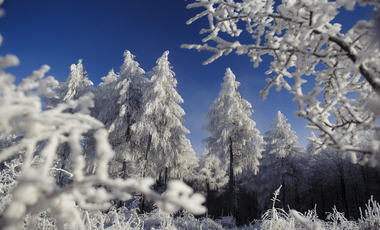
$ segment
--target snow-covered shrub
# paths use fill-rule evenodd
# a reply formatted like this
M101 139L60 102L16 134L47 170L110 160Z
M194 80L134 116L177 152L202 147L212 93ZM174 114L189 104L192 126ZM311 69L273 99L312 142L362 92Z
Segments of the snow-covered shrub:
M316 210L309 211L304 215L292 209L288 214L284 209L275 208L275 203L279 201L277 198L280 194L281 186L274 192L274 197L271 199L273 203L272 208L266 211L262 217L262 221L261 224L260 229L264 230L269 229L267 230L278 229L287 229L291 230L296 229L321 230L321 224L316 213Z
M186 211L182 211L179 216L174 219L174 223L177 228L180 229L186 229L190 230L195 229L193 230L200 229L201 220L195 218L192 214Z
M117 210L113 209L107 213L107 217L109 229L137 229L141 228L142 224L142 222L138 215L136 209L131 209L131 210L124 207L121 208ZM94 218L93 220L98 220Z
M290 216L294 219L295 219L295 229L305 229L322 230L321 228L323 221L319 220L318 217L316 210L317 209L313 209L306 212L304 215L294 210L290 210L289 213Z
M365 230L370 230L380 229L380 205L377 201L373 200L373 197L371 197L371 198L366 205L366 208L364 216L363 216L361 212L361 217L359 220L359 225L360 229Z
M173 219L173 215L169 213L165 212L161 209L157 208L151 212L145 214L141 217L144 223L144 229L178 229L174 226Z
M222 217L220 219L214 220L208 217L203 217L198 219L194 217L194 215L187 211L183 211L180 216L175 217L173 221L177 229L191 230L206 229L216 229L214 230L223 229L229 229L236 228L235 220L232 216Z
M266 211L263 216L262 224L261 229L263 230L267 230L294 229L295 224L293 219L282 209L273 208Z
M215 220L215 222L220 224L223 228L230 229L238 227L236 225L236 219L232 216L224 216L222 217L221 217Z
M48 211L44 211L40 213L39 214L35 222L35 226L29 226L30 220L30 215L26 215L26 216L24 219L24 226L23 230L26 229L37 229L50 230L54 230L58 229L56 228L54 219L52 219L50 214Z
M272 208L267 210L263 215L262 218L262 229L264 230L269 229L267 230L278 229L290 229L294 228L294 222L290 216L284 211L286 210L276 208L275 205L276 202L279 201L277 198L280 194L281 186L274 192L274 197L271 199L273 203Z
M220 224L216 222L213 219L206 217L201 220L200 229L207 229L220 230L224 230L223 226Z
M356 222L347 220L345 217L344 213L340 212L335 208L337 207L333 207L333 212L328 214L326 218L329 221L325 222L325 227L329 229L356 229L358 228L358 224Z

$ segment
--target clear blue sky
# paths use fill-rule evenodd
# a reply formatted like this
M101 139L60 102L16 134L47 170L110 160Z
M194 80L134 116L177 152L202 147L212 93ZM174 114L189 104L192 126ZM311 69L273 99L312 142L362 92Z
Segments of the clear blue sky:
M264 74L268 67L270 59L264 60L256 70L247 56L238 56L234 53L223 57L206 66L201 65L212 53L181 49L180 45L186 43L200 43L204 35L199 35L200 29L207 26L206 18L197 21L190 25L186 25L186 21L201 11L201 9L186 9L186 5L193 2L192 0L29 0L5 0L3 5L6 15L0 19L0 32L4 38L0 51L2 56L8 53L17 55L21 62L20 66L6 69L17 77L17 82L44 64L48 64L52 69L48 74L63 82L69 74L70 65L82 59L89 78L97 86L100 82L100 78L106 75L112 67L117 72L123 61L123 52L128 49L136 56L136 60L147 73L155 66L157 60L166 49L170 51L169 58L178 81L178 91L185 101L182 105L186 113L186 127L192 132L188 137L198 155L202 154L204 146L200 141L210 134L200 129L208 121L203 118L220 90L226 68L230 67L241 84L240 91L243 97L252 104L254 111L252 117L261 133L268 131L271 123L278 110L285 114L296 133L302 146L306 146L310 131L304 128L307 122L296 118L293 114L297 107L289 93L284 89L279 92L272 89L266 101L261 101L259 91L265 87L268 76ZM359 18L368 18L372 16L369 10L357 6L358 11L342 14L338 20L344 23L343 30L347 30L346 23L351 24Z

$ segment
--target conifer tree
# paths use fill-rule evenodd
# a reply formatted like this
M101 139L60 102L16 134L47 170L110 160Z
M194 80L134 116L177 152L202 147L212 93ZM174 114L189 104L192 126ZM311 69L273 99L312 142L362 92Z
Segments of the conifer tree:
M137 123L132 126L134 133L134 139L140 143L145 143L146 146L144 159L145 163L143 177L148 175L149 165L154 165L157 171L150 176L158 176L157 172L163 172L166 183L170 173L180 179L191 164L193 168L197 166L195 155L190 143L186 136L190 131L183 126L185 121L182 117L186 114L179 104L184 102L176 89L177 81L174 77L175 75L171 68L168 58L169 51L166 51L157 61L157 66L150 72L151 78L143 89L143 107L142 112Z
M72 64L70 67L70 73L65 82L59 83L59 85L52 89L54 90L54 96L47 98L42 98L46 104L46 108L50 109L55 108L58 104L72 100L76 100L85 95L86 93L93 92L94 90L92 81L88 79L87 74L82 63L82 59L80 59L77 64ZM55 160L55 167L59 170L54 172L57 184L61 186L65 186L66 184L70 183L70 178L65 171L71 172L72 164L69 157L70 151L69 147L67 143L63 143L58 147L57 152L57 156ZM69 109L64 112L73 113L79 111L81 108L79 107L75 109ZM42 146L45 143L41 143Z
M78 64L72 64L70 67L70 73L66 80L66 82L62 82L54 88L55 95L49 98L45 98L43 99L46 104L46 108L54 108L57 104L71 100L75 100L84 95L85 93L93 91L93 82L87 78L87 74L82 63L82 59L78 59Z
M220 192L222 187L228 183L227 168L225 164L223 164L219 157L215 155L211 154L203 154L200 159L199 172L199 185L202 189L208 195L213 192Z
M142 151L136 143L130 139L132 138L131 126L136 122L137 116L141 113L142 105L142 87L146 82L145 71L140 67L138 62L134 60L135 56L127 49L124 53L124 61L117 76L112 69L107 76L102 78L103 82L100 86L99 93L97 97L99 101L97 109L101 109L98 116L99 120L103 121L110 134L110 143L114 149L115 153L115 159L111 161L110 169L113 176L127 178L127 176L132 177L140 177L136 167L138 163L138 157Z
M265 135L266 147L268 153L273 155L277 158L283 159L291 155L294 155L298 153L300 149L297 145L299 145L298 138L295 133L291 128L291 124L287 123L287 118L279 110L275 117L271 126L272 130L268 131L263 135Z
M101 78L102 82L98 86L96 90L95 107L92 111L92 115L105 124L105 126L109 128L111 125L113 120L117 115L119 111L118 108L117 100L119 96L118 91L115 90L118 81L119 75L114 72L114 69L111 69L106 76Z
M278 111L270 128L273 128L264 134L266 143L266 150L263 156L262 165L260 168L261 176L260 178L261 184L258 192L260 201L269 201L269 198L278 187L282 184L281 193L281 201L284 208L288 204L286 199L289 183L300 178L300 174L299 176L300 170L297 168L301 166L296 163L299 161L298 155L302 152L302 148L298 146L298 138L295 133L291 128L291 124L287 123L287 118L279 111Z
M253 111L250 103L244 99L238 91L240 83L235 80L236 78L231 70L227 68L221 90L218 97L210 107L210 111L206 113L205 117L209 122L202 128L210 132L211 136L203 140L207 147L209 154L213 154L219 157L223 163L229 165L229 188L231 196L233 192L234 188L234 174L241 172L243 167L247 167L257 172L259 163L258 159L260 159L264 141L259 131L255 127L256 124L250 117ZM232 203L233 198L229 199ZM230 203L230 209L233 205Z

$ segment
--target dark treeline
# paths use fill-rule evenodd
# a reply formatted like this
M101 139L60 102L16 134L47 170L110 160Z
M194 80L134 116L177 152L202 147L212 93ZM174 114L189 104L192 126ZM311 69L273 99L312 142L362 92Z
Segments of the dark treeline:
M371 197L375 200L380 200L380 171L378 167L363 166L358 164L353 164L349 158L343 159L337 152L330 150L324 150L316 155L311 155L310 152L301 152L301 157L289 157L286 162L291 167L298 168L297 164L302 164L303 170L294 174L284 174L284 181L280 182L277 178L273 178L271 186L279 188L282 185L280 196L280 202L277 202L277 207L282 207L286 210L291 209L296 209L302 213L315 208L320 219L326 219L328 212L332 212L334 205L339 212L344 212L347 219L357 219L361 217L360 209L364 212L366 204ZM261 219L262 214L272 206L271 195L275 190L268 191L265 197L260 192L260 186L269 186L264 184L261 179L266 172L260 170L257 175L243 173L236 176L236 200L233 209L229 209L228 205L229 201L228 187L225 186L218 191L211 191L207 193L207 200L206 205L208 209L208 215L212 217L216 217L228 215L234 215L238 225L246 224L256 219ZM250 184L247 186L247 176L250 177ZM267 170L276 170L276 168L267 168Z

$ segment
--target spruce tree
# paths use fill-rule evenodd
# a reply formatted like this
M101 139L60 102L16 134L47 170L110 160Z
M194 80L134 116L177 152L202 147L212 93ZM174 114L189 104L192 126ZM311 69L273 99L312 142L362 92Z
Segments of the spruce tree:
M138 170L139 158L141 150L137 144L131 140L132 135L131 126L136 122L137 118L141 112L142 106L142 88L146 82L145 71L140 66L138 62L134 60L135 56L127 49L124 53L124 61L118 74L111 70L108 75L102 78L103 82L99 84L96 100L96 112L94 113L105 125L109 132L109 141L115 152L115 158L110 163L110 172L113 177L120 177L125 178L130 177L135 178L142 177Z
M262 206L268 201L275 190L282 186L280 200L284 208L288 204L286 200L287 196L286 192L289 190L288 185L295 180L299 179L300 173L298 162L301 160L298 157L303 149L299 147L298 138L295 133L291 128L291 124L287 123L287 118L279 111L278 111L271 126L270 125L271 130L265 133L266 149L265 154L263 154L262 166L260 168L261 177L260 178L261 183L258 187L259 200L263 201Z
M61 82L57 86L53 88L54 94L52 97L44 97L43 100L45 103L47 109L51 109L55 108L59 104L68 101L72 100L76 100L87 93L95 91L94 90L92 81L88 79L87 74L82 63L82 59L80 59L77 64L72 64L70 67L70 73L65 82ZM55 160L54 167L58 169L53 172L57 184L62 187L71 182L70 176L62 170L71 172L72 167L72 163L69 156L71 152L67 143L64 143L58 146L57 152L57 156ZM75 109L68 109L64 112L73 113L78 111L82 108L79 107ZM42 146L46 143L41 143Z
M182 125L186 122L182 117L186 114L179 104L184 102L176 90L177 80L174 78L175 74L172 70L168 58L169 51L166 51L157 61L157 66L150 72L151 78L144 87L143 92L143 107L142 112L137 123L132 126L134 133L134 139L140 143L145 143L146 146L144 159L145 163L143 177L145 177L149 174L154 174L150 176L158 176L159 173L163 173L166 183L170 174L175 177L181 179L183 175L189 167L193 168L197 166L195 154L191 146L190 142L185 136L190 132ZM148 173L149 165L154 166L153 172Z
M229 165L229 175L230 209L233 213L232 203L233 201L234 183L234 175L239 172L245 167L249 168L257 172L264 141L259 131L255 127L256 124L250 117L253 111L250 103L244 99L238 91L240 83L236 81L236 77L231 70L227 68L221 90L218 98L216 98L210 108L210 111L206 113L205 118L208 119L208 123L202 129L209 131L211 135L203 140L210 154L218 156L223 163Z

